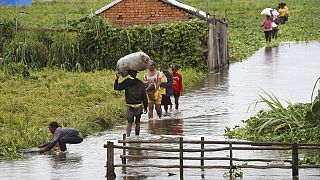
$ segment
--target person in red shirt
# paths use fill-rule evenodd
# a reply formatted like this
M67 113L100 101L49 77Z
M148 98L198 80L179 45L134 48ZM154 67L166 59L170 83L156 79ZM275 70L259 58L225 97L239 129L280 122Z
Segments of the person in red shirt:
M177 72L179 69L178 65L173 65L172 67L173 83L173 93L175 101L175 109L178 110L179 106L179 97L181 96L183 89L182 78L181 74ZM169 109L172 109L172 105L171 108Z

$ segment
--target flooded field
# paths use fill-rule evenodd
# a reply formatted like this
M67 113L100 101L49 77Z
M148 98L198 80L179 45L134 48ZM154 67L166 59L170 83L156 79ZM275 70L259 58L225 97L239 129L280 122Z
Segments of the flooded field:
M140 139L176 139L181 136L188 140L199 140L202 136L207 140L225 140L224 133L225 127L233 127L237 125L243 126L241 121L255 114L260 108L248 109L249 105L257 100L258 94L263 90L273 93L283 101L288 100L294 103L299 102L310 102L313 85L320 74L320 42L310 43L288 43L272 48L263 48L245 61L232 64L220 74L209 74L199 89L183 94L180 101L180 110L165 115L163 119L148 122L146 115L143 114ZM105 179L105 172L106 150L102 145L108 141L114 141L117 145L117 140L122 139L122 135L125 131L125 126L120 126L96 136L87 137L82 144L68 146L69 153L65 156L31 154L27 159L0 162L0 179L84 179ZM179 179L179 169L139 168L127 168L126 174L120 168L116 168L117 179ZM273 169L264 170L244 169L244 179L291 179L291 170ZM223 173L228 170L213 170L187 169L184 173L185 179L223 179ZM234 156L239 157L282 158L291 157L290 153L281 151L247 152L237 152ZM313 169L307 170L299 169L300 179L320 179L320 170ZM147 164L154 163L154 160L136 160L128 163L143 163ZM116 150L115 164L121 164L119 156L123 151ZM158 164L179 164L179 161L172 161L160 160ZM168 177L168 173L178 174ZM135 153L149 153L147 152L131 152ZM221 152L218 156L225 156ZM227 164L229 162L221 162Z

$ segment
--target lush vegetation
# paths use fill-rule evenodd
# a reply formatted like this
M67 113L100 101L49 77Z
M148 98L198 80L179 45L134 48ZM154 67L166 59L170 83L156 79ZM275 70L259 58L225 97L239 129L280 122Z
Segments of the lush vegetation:
M107 68L112 68L118 58L128 53L138 50L144 50L160 61L182 64L187 67L196 67L203 70L205 43L205 23L198 21L152 26L146 28L136 27L118 29L100 20L94 20L79 24L79 20L110 2L112 0L76 1L69 1L57 0L51 1L35 0L32 7L19 7L18 24L23 27L48 28L79 28L79 33L40 33L20 32L15 35L15 7L0 7L0 22L5 24L4 37L0 39L0 74L0 101L0 156L12 155L20 148L29 147L48 140L47 123L52 120L57 120L64 125L78 128L85 135L108 128L121 120L124 112L123 95L113 91L112 86L114 75L113 71L101 70ZM249 0L221 0L217 1L209 1L209 12L219 18L223 17L226 11L229 24L229 49L231 61L239 61L249 56L264 45L271 46L283 41L310 40L320 40L320 28L319 19L316 13L320 11L320 2L316 0L286 1L290 9L290 15L288 23L280 27L280 35L278 39L270 44L265 43L260 24L263 18L260 14L261 10L267 7L275 7L279 1ZM289 109L284 109L282 104L277 104L277 99L272 95L262 100L274 107L273 111L261 110L257 116L244 122L251 125L252 129L248 126L228 131L228 135L253 139L270 140L275 137L279 140L315 142L316 139L306 138L320 133L318 126L309 126L312 122L305 120L312 104L302 105L289 105ZM190 87L204 74L187 68L183 72L185 79L185 87ZM20 74L24 63L33 66L31 80L23 80ZM183 0L187 4L205 10L205 1ZM123 44L117 44L116 51L112 51L110 45L103 42L114 43L119 41ZM123 101L109 101L121 98ZM261 124L256 119L262 119ZM267 135L261 136L262 132ZM54 67L49 69L43 67Z
M89 19L84 23L79 24L79 33L41 33L19 32L14 38L10 38L10 34L5 36L5 38L2 42L4 61L1 63L5 65L14 62L16 63L23 62L35 68L50 67L57 66L69 70L80 70L89 71L115 68L117 60L126 55L133 52L142 51L146 52L151 58L157 61L173 64L179 64L183 67L191 67L195 69L205 69L206 63L205 51L206 47L207 25L205 21L197 21L199 20L181 22L181 23L176 22L165 24L145 27L137 26L133 26L129 28L117 28L106 21L98 18Z
M241 121L246 125L243 127L236 126L233 128L225 128L225 135L231 138L236 138L252 140L266 141L287 142L310 143L320 143L320 127L319 123L320 115L320 92L313 102L314 103L300 104L293 104L287 101L288 106L286 108L275 95L264 92L264 95L260 95L260 100L254 105L261 104L265 105L268 109L261 109L254 117ZM317 155L307 152L306 158L305 158L303 163L316 163L320 164L320 158L318 154Z
M243 121L246 125L243 127L236 126L233 128L225 128L225 134L230 138L239 138L252 140L267 141L285 142L316 143L320 143L320 127L319 123L320 115L320 93L313 103L301 104L294 104L287 102L288 106L286 108L279 100L275 95L264 92L265 96L260 95L260 100L256 103L261 103L265 105L269 109L263 109L258 112L255 116ZM318 159L318 163L320 163L320 159Z
M222 19L226 13L229 24L229 54L232 61L239 61L244 59L252 54L264 45L272 46L284 41L307 41L320 39L320 28L319 19L314 12L320 12L320 2L317 0L303 0L299 1L291 0L286 1L289 7L290 13L289 21L284 25L280 27L279 38L271 43L265 43L264 38L260 24L264 17L260 15L261 10L267 7L276 7L279 1L275 0L266 1L262 0L218 0L214 1L209 1L208 10L211 15ZM35 0L32 7L18 7L19 14L18 21L22 27L51 28L76 28L80 19L108 4L112 0L76 1L73 0L69 1L59 0L51 1ZM32 49L41 45L40 42L47 41L56 45L52 51L57 51L57 55L65 56L75 62L80 54L72 54L71 52L77 53L81 50L74 39L72 33L67 35L56 35L40 33L38 40L32 40L29 45L30 38L27 42L25 37L16 40L12 46L22 48L22 44ZM161 29L161 26L153 30L145 30L141 33L137 33L137 28L132 31L125 30L118 34L122 42L129 42L131 47L121 47L123 51L135 50L133 45L138 45L140 50L143 43L147 43L142 38L148 38L147 49L151 49L152 43L149 41L163 40L165 37L159 37L159 33L156 29ZM15 21L16 9L13 7L0 7L0 22L9 22L14 25ZM175 48L181 51L185 50L178 47L174 47L177 43L182 34L177 31L171 31L178 27L173 25L166 32L173 33L177 33L177 37L171 35L170 39L175 39L167 42L167 48ZM206 1L182 0L182 2L203 10L206 9ZM182 55L182 58L175 54L167 58L180 58L189 61L193 56ZM58 56L54 59L51 55L50 60L54 62L61 61L68 62ZM153 47L155 58L159 58L159 47ZM106 35L98 37L97 41L104 39L109 36ZM138 35L140 39L136 41L133 39ZM14 26L9 26L13 28L9 31L14 33ZM70 53L65 54L61 54L63 50ZM200 54L195 52L197 60ZM189 33L196 35L192 29ZM164 52L170 53L172 52L164 49ZM189 27L184 26L183 31ZM200 45L197 42L192 45ZM65 37L69 42L63 40ZM0 41L0 46L4 43ZM115 55L114 59L119 56ZM191 63L187 65L195 65ZM62 41L63 44L59 45ZM20 43L20 46L16 45ZM43 54L37 55L42 56Z
M0 125L0 156L6 156L15 154L18 149L35 146L48 140L49 139L48 122L55 120L66 126L74 127L80 130L84 136L109 128L115 124L125 122L124 114L125 112L123 93L114 91L113 86L115 76L114 71L98 71L89 73L79 72L72 72L59 69L46 69L39 71L31 71L31 76L29 80L25 80L20 74L23 64L17 64L5 67L0 71L0 89L1 93L0 98ZM182 70L185 81L184 85L187 91L195 86L196 82L203 78L205 74L189 69ZM144 73L139 73L140 79Z
M209 13L219 18L224 17L226 12L229 25L229 54L232 61L240 61L251 55L263 46L273 46L279 44L280 42L295 41L303 41L320 40L320 30L319 18L314 12L320 12L320 1L316 0L285 0L286 4L288 5L290 14L288 22L284 25L280 26L279 36L278 39L270 43L265 43L263 31L260 25L264 17L260 15L261 11L265 8L276 8L280 0L209 0L208 7ZM186 0L181 0L185 3L203 10L206 10L206 1Z
M171 64L179 64L184 67L191 67L195 69L205 69L206 61L204 51L207 45L206 41L207 31L207 26L206 22L196 20L192 21L176 22L158 25L149 26L145 27L141 26L133 26L129 28L117 28L100 19L92 19L82 24L79 34L79 47L85 52L82 54L91 54L87 58L92 61L90 64L99 64L98 67L106 67L110 68L115 67L117 60L126 54L142 50L148 54L153 59L160 62L165 62ZM113 50L117 48L117 52Z

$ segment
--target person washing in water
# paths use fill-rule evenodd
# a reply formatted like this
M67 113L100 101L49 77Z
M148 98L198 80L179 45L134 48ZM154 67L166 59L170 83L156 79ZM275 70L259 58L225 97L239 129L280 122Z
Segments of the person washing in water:
M139 136L140 130L140 121L143 110L143 108L146 114L147 110L148 105L146 92L144 83L140 80L136 78L137 72L138 71L130 70L128 71L129 77L120 83L118 83L118 80L120 75L116 74L116 79L114 85L114 90L125 90L125 97L127 108L127 120L128 122L126 131L127 137L130 137L133 122L135 121L136 126L135 129L135 135Z
M82 142L84 140L83 139L80 134L79 131L73 128L62 128L58 123L54 121L49 124L49 129L53 137L51 141L45 144L38 146L40 154L41 153L45 153L43 152L49 151L58 144L61 151L63 152L67 150L66 144L78 144Z

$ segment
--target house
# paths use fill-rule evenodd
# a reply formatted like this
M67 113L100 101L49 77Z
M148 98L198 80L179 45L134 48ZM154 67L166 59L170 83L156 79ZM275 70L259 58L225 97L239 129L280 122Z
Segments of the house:
M131 25L157 24L166 22L186 20L193 19L193 18L206 19L208 14L195 8L182 3L176 0L114 0L114 1L98 10L95 12L95 16L105 17L111 22L116 25L122 26Z

